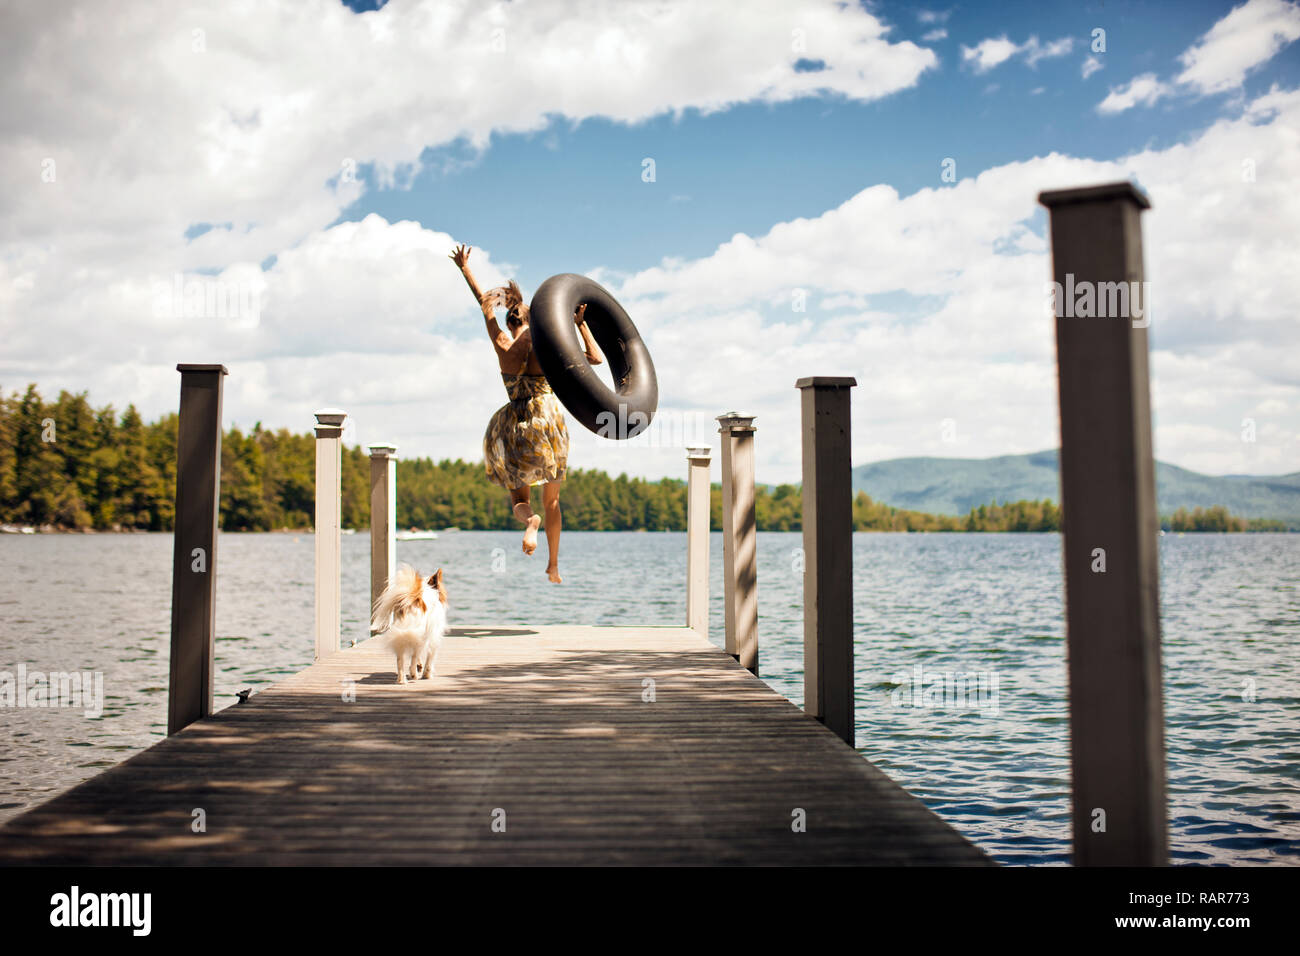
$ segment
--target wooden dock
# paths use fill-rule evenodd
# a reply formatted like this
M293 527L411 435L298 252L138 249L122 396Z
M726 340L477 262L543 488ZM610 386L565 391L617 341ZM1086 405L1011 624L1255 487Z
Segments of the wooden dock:
M429 864L764 864L989 865L986 856L816 720L779 696L726 653L686 627L455 628L442 647L434 679L397 685L392 658L372 641L338 652L242 703L210 716L0 828L0 864L136 865ZM195 810L202 811L207 832L194 833ZM807 829L796 833L800 809Z

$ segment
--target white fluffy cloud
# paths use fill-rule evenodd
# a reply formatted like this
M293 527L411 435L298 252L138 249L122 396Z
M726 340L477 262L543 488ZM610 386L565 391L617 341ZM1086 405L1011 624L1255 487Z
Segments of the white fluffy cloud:
M1016 53L1019 47L1005 36L995 38L987 38L974 47L968 47L963 44L961 48L962 52L963 62L970 64L976 73L987 72L1009 59Z
M1143 74L1121 87L1113 88L1098 107L1099 113L1118 113L1138 105L1149 106L1161 99L1178 93L1208 95L1228 92L1241 88L1247 74L1270 60L1291 43L1300 38L1300 4L1292 0L1248 0L1218 21L1196 43L1178 57L1183 69L1171 84L1159 80L1154 73ZM1084 79L1089 76L1089 58L1084 67Z
M1157 450L1163 459L1212 472L1280 472L1300 470L1300 357L1295 311L1300 295L1292 232L1300 210L1292 185L1300 173L1300 148L1291 132L1300 124L1300 93L1275 91L1182 145L1101 163L1054 154L988 170L949 189L925 189L904 198L887 186L873 186L818 217L779 224L762 236L736 235L705 259L669 262L626 279L619 291L650 331L656 352L671 355L661 375L666 390L702 407L758 412L760 462L769 476L798 476L798 408L792 383L801 374L854 375L854 461L911 454L981 456L1052 447L1057 437L1053 328L1042 293L1050 262L1045 242L1031 227L1038 190L1136 177L1155 204L1145 216L1145 257L1153 294L1153 381ZM838 321L825 326L792 309L793 289L819 289ZM1240 441L1240 422L1255 418L1261 436L1253 445ZM916 300L910 307L881 307L902 291ZM956 422L956 443L940 440L945 419ZM1250 180L1241 157L1260 157Z
M477 454L462 408L498 402L501 383L468 370L468 295L445 257L453 237L413 224L372 218L327 228L362 192L359 175L370 167L382 183L409 179L427 148L462 140L483 149L495 134L536 130L556 121L603 117L628 123L683 110L718 111L740 102L780 102L823 92L867 102L909 87L938 62L933 52L907 41L891 42L888 25L860 7L820 0L755 2L740 16L723 0L565 5L408 0L358 17L335 0L273 0L241 5L199 0L185 5L60 3L6 5L0 41L0 174L11 186L0 193L0 385L89 390L94 400L135 401L149 415L175 406L177 360L222 360L232 367L226 406L229 418L304 427L313 408L335 403L354 410L357 439L397 438L409 452ZM188 314L189 295L216 292L244 303L235 315ZM486 282L503 279L488 250L477 251L475 267ZM822 62L817 72L795 69L805 57Z
M932 52L888 40L884 26L857 6L760 4L740 19L723 3L593 9L580 23L549 8L404 3L359 18L324 0L311 4L106 10L12 13L0 65L0 91L12 106L0 118L0 172L13 187L0 194L0 383L91 391L93 401L134 400L148 416L176 407L176 360L226 362L228 420L306 429L313 409L338 404L353 415L349 441L396 441L403 454L477 458L483 425L504 394L460 276L444 257L457 238L428 225L379 218L328 226L362 188L340 176L348 158L406 176L423 148L460 137L483 144L493 130L535 130L556 113L633 120L665 111L796 97L819 86L862 100L907 87L935 62ZM1047 247L1034 225L1038 189L1137 176L1156 204L1146 218L1148 276L1156 285L1153 369L1160 455L1204 470L1265 472L1300 469L1293 261L1300 93L1275 90L1186 144L1105 163L1052 154L998 167L949 187L905 195L876 184L819 215L777 224L761 236L737 235L700 260L673 260L608 282L636 318L658 363L662 400L658 432L625 445L601 441L574 426L573 465L652 475L682 473L682 443L717 434L711 417L731 409L758 414L761 481L798 479L798 375L855 374L855 461L905 454L986 455L1051 447L1056 439L1052 327L1046 311ZM185 318L184 300L158 312L177 273L190 285L258 291L257 321ZM483 281L494 284L515 270L480 248L472 260ZM524 82L508 52L525 43L543 63ZM1259 441L1245 452L1235 430L1244 416L1257 419ZM187 242L181 235L197 222L224 224ZM799 57L823 59L825 71L795 72ZM942 420L956 420L956 444L940 442ZM54 159L54 182L41 182L44 159ZM794 289L805 290L806 311L794 311ZM563 68L582 53L584 77Z
M1015 44L1004 35L996 38L987 38L974 47L962 46L962 59L978 74L986 73L1017 55L1022 56L1026 63L1032 67L1044 59L1060 57L1069 53L1073 47L1073 38L1066 37L1043 44L1032 34L1024 44Z
M1179 57L1184 69L1176 81L1203 94L1219 93L1240 87L1249 71L1271 59L1286 46L1300 38L1300 5L1289 0L1251 0L1232 11L1212 27L1197 43Z
M1160 81L1154 73L1147 73L1134 78L1126 84L1111 88L1108 95L1097 107L1098 112L1104 114L1112 114L1124 111L1138 105L1150 106L1159 100L1168 96L1173 92L1172 87Z
M795 480L799 473L797 377L807 374L854 374L854 461L910 454L979 456L1051 447L1056 440L1053 332L1043 290L1049 271L1047 245L1033 227L1039 189L1136 176L1153 198L1155 208L1145 216L1147 276L1154 285L1153 370L1157 449L1162 458L1211 472L1279 472L1300 469L1300 375L1294 307L1300 296L1290 231L1300 207L1289 186L1300 173L1300 151L1289 132L1300 120L1300 93L1277 91L1248 104L1239 118L1221 121L1187 144L1104 162L1052 155L994 168L952 187L901 196L887 186L872 186L820 216L778 224L762 236L737 235L701 260L672 260L610 284L643 329L657 362L664 405L656 434L622 446L601 441L574 427L574 463L654 475L681 473L682 443L714 435L713 415L732 409L758 414L758 456L763 481ZM320 356L279 364L307 395L332 395L358 416L361 440L391 439L420 452L474 456L486 415L502 400L483 341L414 339L412 353ZM374 218L309 244L311 254L277 263L272 279L288 288L375 286L377 277L324 251L353 246L363 262L441 252L449 238ZM245 373L280 404L294 400L258 363ZM284 301L288 311L318 311L328 295ZM405 267L395 267L394 306L406 300ZM1264 157L1253 182L1242 175L1241 156ZM1257 421L1257 442L1242 443L1239 424L1247 417ZM955 423L955 443L942 441L947 419ZM880 305L905 292L911 304ZM338 312L352 316L360 307L345 301ZM416 321L399 313L395 328ZM359 269L325 280L322 273Z
M824 2L749 4L742 18L725 2L583 4L579 13L562 4L515 4L410 0L358 17L335 0L275 0L243 5L203 0L190 4L19 4L6 8L0 87L6 106L0 125L0 175L13 186L0 193L0 248L42 272L38 284L83 268L108 268L119 274L259 262L333 220L361 191L350 174L371 163L382 180L409 176L426 148L462 139L483 148L493 133L537 130L560 116L576 121L597 116L628 122L689 108L713 112L741 102L782 102L823 90L866 102L911 86L938 61L930 49L887 39L888 27L860 8ZM178 240L188 227L199 222L232 223L186 244ZM801 57L823 62L818 72L794 69Z

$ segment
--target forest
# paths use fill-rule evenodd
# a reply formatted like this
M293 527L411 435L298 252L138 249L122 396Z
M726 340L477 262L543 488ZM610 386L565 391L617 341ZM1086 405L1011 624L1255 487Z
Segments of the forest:
M75 531L170 531L174 515L177 414L147 424L132 404L119 413L112 405L93 408L86 394L62 391L55 401L45 401L33 384L22 393L0 394L0 524ZM311 434L261 428L259 423L246 432L234 426L223 435L220 522L226 531L308 530L313 516L315 439ZM402 528L512 529L516 526L504 492L486 481L481 462L419 458L399 461L397 521ZM570 470L563 495L563 525L570 530L686 530L686 486L684 480L612 477L601 470ZM1061 512L1051 501L991 502L959 517L896 509L859 492L853 500L853 526L857 531L921 531L1028 532L1060 530ZM344 528L368 528L368 452L356 445L343 450L342 515ZM801 491L795 484L756 487L756 515L758 530L791 531L801 529ZM1217 507L1176 512L1160 522L1169 532L1285 530L1283 522L1238 518ZM721 488L713 485L710 523L715 530L722 527Z

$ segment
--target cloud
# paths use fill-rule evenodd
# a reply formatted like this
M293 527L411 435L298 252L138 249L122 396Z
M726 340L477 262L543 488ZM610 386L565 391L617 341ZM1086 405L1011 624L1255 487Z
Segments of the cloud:
M182 7L141 3L76 5L64 16L23 4L7 12L0 69L0 176L32 187L0 191L0 253L46 248L53 271L101 265L117 272L222 266L238 260L259 262L329 223L364 191L367 178L394 185L409 181L428 148L462 142L470 154L486 148L494 134L542 130L552 123L601 117L626 124L685 110L713 112L746 102L778 103L826 93L869 102L910 87L939 61L931 49L888 38L889 27L861 8L822 1L791 5L774 0L752 4L740 20L726 2L666 2L632 15L620 4L491 5L410 0L357 16L335 0L276 0L240 5L202 0ZM190 225L230 221L232 229L212 232L183 247L177 241ZM811 56L826 68L806 73L795 66ZM41 182L46 162L53 163L55 183Z
M1019 50L1019 46L1003 36L998 38L987 38L974 47L961 46L963 62L971 64L976 73L987 72L1009 59Z
M794 97L827 82L841 95L871 98L916 81L934 54L885 40L885 28L856 7L808 6L802 19L765 7L744 23L708 5L665 6L637 32L600 17L570 37L564 16L520 7L503 20L507 50L527 34L537 56L567 64L574 49L597 50L580 78L551 65L526 82L475 69L473 98L466 59L516 69L492 50L493 8L396 3L360 18L322 2L300 16L274 4L195 12L87 6L79 16L11 15L0 79L9 107L0 118L0 170L15 187L0 193L0 384L89 390L94 401L135 402L148 417L176 408L176 361L225 361L227 420L308 429L314 408L335 404L351 412L358 442L396 441L402 455L478 458L484 423L505 398L481 321L446 253L457 238L440 225L367 218L330 225L364 185L342 177L344 158L395 172L435 141L485 142L497 131L605 114L621 122L652 113ZM680 476L685 438L717 439L712 416L731 408L757 414L760 481L799 478L797 375L854 374L854 461L909 454L990 455L1056 444L1054 344L1044 296L1048 255L1034 198L1038 189L1137 177L1156 205L1145 217L1147 276L1155 285L1153 376L1160 456L1205 471L1300 471L1300 355L1293 324L1300 286L1293 264L1300 175L1300 93L1274 88L1184 143L1107 162L1050 154L999 166L951 186L904 195L878 182L817 215L774 224L760 235L737 234L700 259L669 259L626 276L601 276L638 321L660 371L660 442L606 443L574 425L572 466ZM154 300L176 275L241 289L260 282L256 323L154 311ZM485 285L516 271L490 249L476 249L471 262ZM1234 429L1245 414L1258 418L1260 441L1244 451ZM959 443L940 443L940 421L957 419ZM799 55L824 59L827 71L795 72ZM790 51L793 22L805 23L807 50ZM57 180L40 182L42 157L57 158ZM484 37L463 59L457 35ZM1259 161L1253 183L1241 176L1243 156ZM192 53L195 28L205 28L206 54ZM807 289L807 311L794 311L794 288Z
M905 197L885 185L875 185L817 217L778 224L762 236L737 235L703 259L669 262L627 278L618 294L651 333L656 356L665 354L660 386L696 407L722 409L741 404L759 416L760 467L776 481L798 476L798 407L790 387L798 374L854 374L854 462L917 454L982 456L1052 447L1057 440L1053 331L1042 294L1050 264L1044 239L1031 227L1038 190L1136 177L1155 204L1144 217L1146 274L1153 287L1153 389L1158 453L1166 460L1212 472L1278 473L1300 470L1300 359L1293 314L1300 297L1300 275L1287 264L1293 254L1292 223L1300 220L1300 198L1288 187L1300 174L1300 147L1290 132L1300 121L1300 92L1275 91L1184 144L1101 162L1053 154L999 166L947 189L924 189ZM845 312L833 330L820 326L788 305L793 288L812 288ZM1268 441L1245 447L1236 430L1247 413L1274 428ZM1242 156L1269 156L1270 176L1250 182L1240 174ZM942 443L939 423L947 417L958 421L958 446ZM912 304L880 305L902 295Z
M971 65L977 74L988 72L1016 55L1020 55L1030 67L1035 67L1042 59L1055 58L1068 54L1073 47L1073 38L1066 37L1043 45L1036 36L1031 35L1025 43L1017 45L1004 36L996 38L987 38L974 47L961 46L963 62Z
M732 408L757 415L759 468L764 482L799 479L799 408L793 380L803 374L854 374L854 462L918 454L981 456L1050 448L1057 440L1053 329L1045 299L1049 247L1035 225L1039 189L1136 177L1154 200L1144 219L1147 277L1153 284L1152 365L1157 451L1163 459L1206 471L1272 473L1300 470L1300 356L1294 324L1300 277L1293 268L1293 223L1300 220L1300 146L1289 132L1300 125L1300 92L1275 89L1183 144L1105 162L1053 154L998 166L953 186L901 195L887 184L875 184L816 216L777 223L761 235L738 234L701 259L671 259L625 277L601 277L634 317L656 359L663 405L654 434L625 444L603 441L574 425L572 465L655 476L682 473L681 446L690 440L716 441L715 415ZM233 421L307 429L313 409L334 404L352 413L357 442L394 441L404 454L478 458L484 423L505 399L488 342L459 276L444 257L455 237L435 229L373 216L311 232L266 270L260 322L252 329L150 313L151 285L127 275L69 274L61 285L27 282L24 261L0 261L0 314L12 315L13 297L44 322L15 325L4 356L5 385L34 376L46 389L89 388L96 400L133 400L150 416L175 407L177 358L228 364L226 415ZM479 248L471 261L485 286L512 274L514 266ZM1243 416L1258 420L1260 441L1246 447L1236 436ZM1261 157L1254 183L1241 176L1241 156ZM941 441L941 421L957 421L957 444ZM794 289L804 289L804 311L796 311Z
M889 37L890 27L861 8L823 0L754 2L740 19L724 0L671 0L631 12L622 4L485 5L464 0L407 0L358 17L335 0L273 0L241 5L198 0L183 7L137 3L7 7L0 42L0 175L14 187L0 190L0 381L89 390L99 400L135 401L152 414L174 406L176 359L221 360L232 366L227 410L240 419L305 426L313 406L387 400L389 410L418 399L454 408L458 388L483 403L498 399L499 383L465 386L456 355L481 333L463 284L444 257L454 238L444 232L375 218L329 227L373 182L397 188L410 181L433 146L459 147L440 174L473 161L495 136L599 117L626 124L693 109L709 114L739 103L779 103L828 93L865 103L910 87L939 61L931 50ZM172 295L178 275L180 288L256 297L255 314L188 314L183 295ZM392 431L416 443L442 425L405 420ZM503 277L488 249L475 252L486 282ZM800 73L795 63L815 56L826 68Z
M930 31L923 35L921 39L925 42L937 42L947 38L949 34L947 30L943 28L939 28Z
M1045 44L1040 44L1036 36L1031 36L1021 49L1025 56L1026 62L1032 67L1044 59L1055 58L1067 55L1073 48L1073 39L1069 37L1064 38Z
M1184 68L1172 84L1158 81L1152 72L1136 78L1117 95L1116 89L1097 107L1100 113L1116 113L1138 105L1150 105L1159 99L1175 94L1213 95L1240 89L1249 72L1263 65L1291 43L1300 38L1300 5L1290 0L1248 0L1215 23L1197 42L1177 57ZM1127 95L1135 86L1139 88L1137 95ZM1089 74L1085 63L1085 80Z
M1248 72L1271 59L1286 46L1300 38L1300 5L1286 0L1251 0L1232 11L1212 27L1198 42L1178 57L1184 68L1176 81L1204 95L1230 91L1241 86Z
M952 11L936 11L925 9L917 10L917 17L918 21L924 24L930 24L946 22Z
M1158 80L1154 73L1148 73L1137 77L1122 86L1111 88L1108 95L1097 107L1097 111L1103 115L1119 113L1138 105L1150 106L1159 100L1170 95L1174 92L1172 87Z
M1083 62L1081 70L1082 78L1085 80L1095 73L1103 69L1104 65L1100 59L1093 55L1089 55Z

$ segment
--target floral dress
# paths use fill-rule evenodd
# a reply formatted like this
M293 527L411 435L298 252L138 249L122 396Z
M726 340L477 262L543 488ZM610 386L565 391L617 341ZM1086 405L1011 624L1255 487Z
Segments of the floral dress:
M485 433L483 447L486 475L490 482L508 489L561 480L565 477L569 439L561 406L544 375L524 374L528 359L526 356L519 374L501 374L510 401L493 413Z

